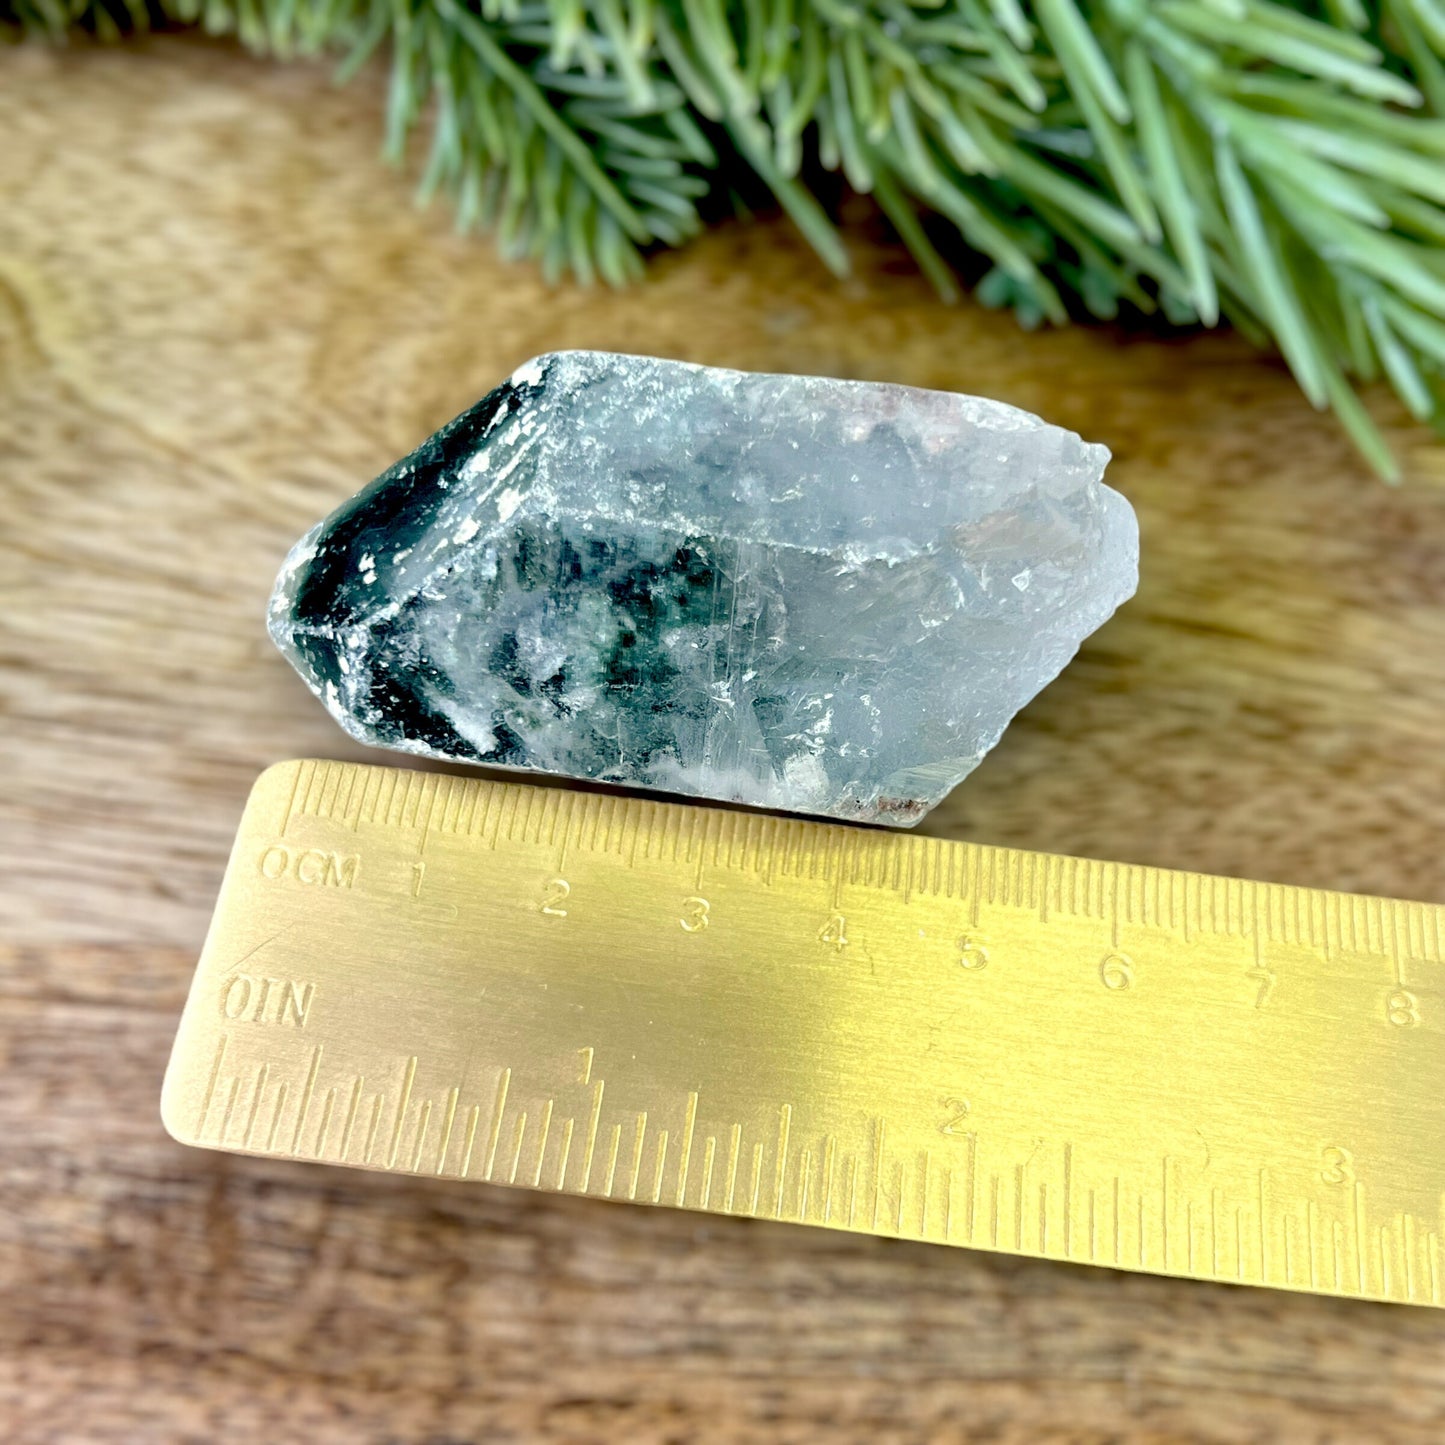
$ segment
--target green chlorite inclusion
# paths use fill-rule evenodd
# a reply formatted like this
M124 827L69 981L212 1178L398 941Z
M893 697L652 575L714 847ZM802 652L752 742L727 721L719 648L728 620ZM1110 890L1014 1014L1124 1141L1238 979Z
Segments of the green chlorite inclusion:
M978 763L1018 709L1057 673L1137 584L1137 525L1127 501L1100 481L1108 451L1010 406L978 398L881 384L736 372L643 357L567 351L535 359L307 533L286 558L270 607L271 636L344 728L361 740L414 753L856 820L912 824Z

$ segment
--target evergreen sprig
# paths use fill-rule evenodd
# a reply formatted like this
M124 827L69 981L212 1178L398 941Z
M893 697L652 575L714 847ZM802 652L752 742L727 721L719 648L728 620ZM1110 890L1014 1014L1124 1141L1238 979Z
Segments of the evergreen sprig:
M386 152L398 159L424 122L430 136L420 189L451 193L461 226L491 226L508 254L537 257L547 272L620 283L639 275L648 248L687 241L718 197L764 184L836 272L848 259L819 194L827 171L874 198L940 294L956 295L960 265L985 303L1010 306L1027 326L1136 308L1184 325L1230 320L1262 343L1274 339L1313 405L1333 408L1371 465L1391 479L1397 466L1353 386L1383 375L1413 414L1442 428L1445 393L1445 0L790 0L0 0L0 25L59 38L75 27L107 37L168 23L196 24L277 56L340 51L345 77L383 48L391 57Z

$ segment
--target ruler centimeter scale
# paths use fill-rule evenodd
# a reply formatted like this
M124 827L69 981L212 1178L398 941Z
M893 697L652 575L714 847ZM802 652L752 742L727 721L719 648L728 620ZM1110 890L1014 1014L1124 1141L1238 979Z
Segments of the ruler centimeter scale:
M301 760L271 767L254 786L165 1077L162 1117L176 1139L200 1146L790 1221L1149 1272L1440 1306L1445 1285L1445 908L701 808L364 766Z

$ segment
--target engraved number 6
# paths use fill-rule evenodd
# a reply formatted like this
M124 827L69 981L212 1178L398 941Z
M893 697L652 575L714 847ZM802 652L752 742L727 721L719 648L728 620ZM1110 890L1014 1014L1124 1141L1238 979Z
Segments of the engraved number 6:
M1102 962L1099 970L1101 980L1105 987L1113 991L1123 990L1130 987L1134 978L1132 961L1125 955L1120 953L1110 953Z

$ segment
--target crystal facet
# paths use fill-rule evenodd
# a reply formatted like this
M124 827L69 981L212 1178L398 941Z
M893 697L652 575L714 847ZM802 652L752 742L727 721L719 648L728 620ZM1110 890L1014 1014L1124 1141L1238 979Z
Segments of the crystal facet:
M357 738L410 752L859 820L914 823L979 762L1017 712L1136 587L1138 529L1129 503L1100 481L1108 451L1003 403L892 385L749 373L595 352L562 352L535 359L305 535L287 558L270 607L271 636L344 728Z

